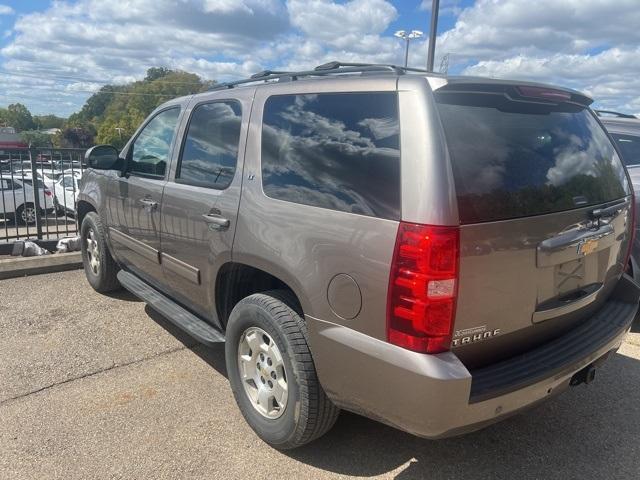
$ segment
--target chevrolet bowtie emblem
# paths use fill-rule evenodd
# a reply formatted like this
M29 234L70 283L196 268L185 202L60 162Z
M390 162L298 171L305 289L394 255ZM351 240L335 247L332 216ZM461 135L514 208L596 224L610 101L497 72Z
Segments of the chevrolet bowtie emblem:
M597 250L598 244L598 240L592 239L583 240L578 244L577 253L582 256L585 256Z

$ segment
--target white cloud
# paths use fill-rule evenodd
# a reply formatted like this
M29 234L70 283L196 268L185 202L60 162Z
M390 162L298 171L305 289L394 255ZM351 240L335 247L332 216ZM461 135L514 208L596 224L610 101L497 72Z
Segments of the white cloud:
M394 23L400 17L393 0L109 0L56 0L46 10L17 16L0 51L0 70L40 76L43 86L21 77L0 76L0 104L22 100L38 112L56 109L58 103L74 105L56 113L67 114L80 107L85 96L102 83L119 83L141 78L150 66L165 66L191 71L209 79L224 80L245 76L267 68L306 69L331 60L394 63L403 61L403 43L390 36L393 28L411 28L412 15L422 15L427 22L431 0L415 1L416 11ZM525 78L569 86L586 92L595 97L601 106L633 112L640 112L640 19L640 0L619 0L614 5L604 0L477 0L473 6L462 9L460 0L441 0L441 14L455 17L455 26L439 35L436 53L436 68L443 54L451 53L451 71L484 76ZM426 38L411 43L410 65L423 67L426 57Z
M0 15L13 15L15 12L13 8L9 6L2 4L0 4Z
M634 112L640 107L640 47L626 49L612 48L597 54L555 54L548 57L529 57L520 55L500 60L481 61L465 69L465 74L507 78L526 79L559 84L582 90L597 100L599 105Z
M526 0L478 0L475 4L460 13L453 28L441 34L438 39L437 56L451 52L452 61L464 66L463 73L472 75L529 79L568 86L584 91L594 97L599 105L634 112L640 108L640 28L640 5L637 0L619 0L615 5L601 0L540 0L533 2Z
M640 41L640 11L637 0L620 0L613 5L609 2L598 0L538 0L534 3L527 0L478 0L473 6L461 12L453 28L439 36L439 47L442 51L453 52L456 56L471 59L492 59L508 57L515 53L524 54L543 52L579 53L591 48L612 45L637 45Z
M101 85L97 83L87 82L74 82L66 85L65 90L68 92L80 92L84 93L91 92L97 92L101 87Z
M272 10L276 8L278 4L276 0L203 0L204 10L206 12L216 12L227 13L237 11L244 11L250 13L254 12L253 7L256 6L266 9Z
M290 28L285 5L275 0L182 0L178 2L170 0L80 0L74 3L67 1L54 2L47 10L24 15L17 19L12 29L12 36L0 53L3 70L18 73L23 72L61 80L58 84L59 91L73 91L82 98L102 83L120 83L143 77L147 68L154 66L165 66L192 71L208 78L221 79L252 73L257 64L252 58L252 51L267 43L272 42ZM35 96L39 89L21 95L17 76L0 78L0 91L5 90L3 97L7 98L9 91L17 93L13 101ZM24 101L33 108L42 111L53 101L51 95L43 95L40 102ZM64 81L60 78L77 78L77 82ZM82 106L80 102L72 111ZM95 82L86 85L86 80Z
M79 0L75 2L62 0L53 3L47 10L24 15L17 19L8 42L0 51L1 68L13 72L28 72L50 78L79 77L72 87L69 81L60 85L61 90L87 93L99 83L115 83L142 78L147 68L160 65L190 71L209 79L224 80L249 75L265 68L309 68L330 60L341 59L355 61L394 61L398 56L399 44L391 38L385 38L380 35L398 15L396 9L386 0L352 0L347 3L327 0L140 0ZM0 89L19 91L15 77L0 79ZM37 110L45 110L50 98L43 98L41 102L28 104ZM90 89L85 81L94 81Z
M342 38L370 36L381 34L397 16L396 8L385 0L351 0L345 3L339 3L328 0L287 0L287 6L292 24L306 34L307 38L323 40L331 44L340 44Z

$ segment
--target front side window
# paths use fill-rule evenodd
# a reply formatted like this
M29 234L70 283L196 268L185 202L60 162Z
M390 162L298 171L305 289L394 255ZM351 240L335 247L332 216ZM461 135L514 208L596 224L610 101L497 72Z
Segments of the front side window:
M640 136L618 134L612 133L611 135L619 148L621 153L623 162L627 165L640 165Z
M129 153L130 154L127 170L129 172L155 176L164 176L171 152L170 151L177 125L180 111L179 108L172 108L161 112L154 117L143 129L133 143Z
M352 213L390 219L400 219L400 146L397 96L395 92L337 93L273 96L268 99L264 109L262 139L262 172L263 190L267 196L282 200Z
M176 181L192 185L221 189L228 187L234 177L237 161L241 127L241 105L235 101L225 101L199 105L194 109L185 139L179 167L176 176Z

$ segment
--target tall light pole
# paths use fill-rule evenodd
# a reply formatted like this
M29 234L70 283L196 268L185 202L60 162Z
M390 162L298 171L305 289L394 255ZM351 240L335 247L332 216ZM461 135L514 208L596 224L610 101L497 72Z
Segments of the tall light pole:
M422 31L417 30L413 30L408 33L404 30L400 30L395 32L394 36L401 39L405 41L405 59L404 66L407 67L408 65L409 47L410 41L421 37L424 35Z
M427 71L433 72L434 68L434 60L436 39L437 33L437 29L439 9L439 0L432 0L431 18L430 27L428 47L427 67Z

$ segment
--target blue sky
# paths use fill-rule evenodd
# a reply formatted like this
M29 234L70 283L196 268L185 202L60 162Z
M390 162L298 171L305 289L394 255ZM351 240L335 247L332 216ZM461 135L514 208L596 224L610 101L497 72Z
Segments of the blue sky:
M374 0L57 0L0 0L0 106L21 101L35 113L53 113L65 116L79 109L90 93L107 83L122 83L142 78L149 66L165 66L194 72L208 79L227 80L244 76L266 68L307 68L331 60L402 63L404 45L392 35L398 29L429 31L429 0ZM614 6L604 0L441 0L436 68L444 54L449 54L450 73L529 79L571 86L591 94L601 106L639 114L640 108L640 0L618 0ZM411 66L424 67L426 55L426 41L413 42L410 59Z

